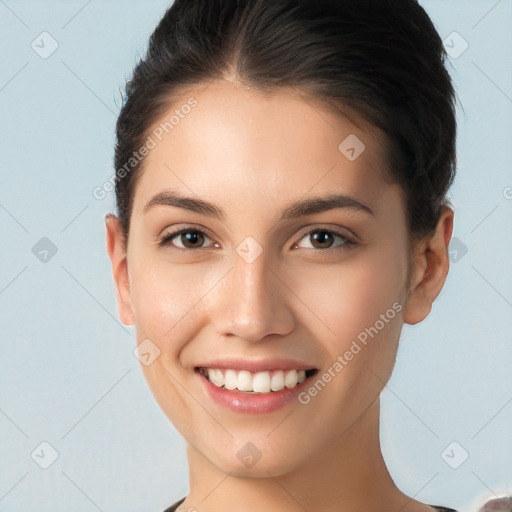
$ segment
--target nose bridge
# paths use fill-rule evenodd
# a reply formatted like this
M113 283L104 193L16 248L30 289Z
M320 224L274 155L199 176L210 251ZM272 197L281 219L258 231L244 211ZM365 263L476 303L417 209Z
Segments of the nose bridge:
M264 250L258 250L249 240L248 245L240 244L233 259L233 268L220 288L218 296L212 312L212 320L217 331L221 334L231 334L247 341L254 342L258 341L270 334L285 335L293 329L293 316L282 286L274 271L268 266L269 262Z

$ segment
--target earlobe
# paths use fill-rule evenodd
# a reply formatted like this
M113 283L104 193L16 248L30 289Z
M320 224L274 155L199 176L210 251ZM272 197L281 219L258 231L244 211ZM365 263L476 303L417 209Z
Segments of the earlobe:
M404 309L403 318L404 322L412 325L420 322L426 318L430 312L434 301L440 292L446 280L449 268L449 244L452 234L454 213L452 209L447 206L443 206L435 232L429 237L417 243L414 253L413 276L407 302Z
M106 241L108 254L111 261L118 312L121 322L126 325L134 325L133 312L131 308L129 279L127 261L126 246L123 232L121 224L119 220L116 216L110 214L105 217L106 227Z

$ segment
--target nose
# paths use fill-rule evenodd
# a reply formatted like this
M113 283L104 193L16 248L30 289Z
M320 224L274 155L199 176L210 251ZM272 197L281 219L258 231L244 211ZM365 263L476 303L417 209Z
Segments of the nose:
M286 335L293 331L295 319L289 301L293 294L288 290L285 282L278 276L276 271L269 267L264 252L255 261L249 262L236 254L233 261L233 267L217 288L210 311L210 319L216 332L220 335L231 335L252 343L260 341L271 335Z

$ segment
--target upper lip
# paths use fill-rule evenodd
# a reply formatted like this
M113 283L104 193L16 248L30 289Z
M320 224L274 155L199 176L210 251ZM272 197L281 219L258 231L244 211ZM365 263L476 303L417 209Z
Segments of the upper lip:
M239 358L235 359L213 360L196 365L196 368L234 369L239 371L244 370L255 373L263 371L280 370L311 370L316 369L311 365L295 360L279 358L269 359L256 359Z

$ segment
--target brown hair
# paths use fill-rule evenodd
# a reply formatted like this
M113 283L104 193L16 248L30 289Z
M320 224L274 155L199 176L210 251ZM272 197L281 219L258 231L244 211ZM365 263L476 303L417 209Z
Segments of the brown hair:
M440 38L424 9L414 0L176 0L163 16L151 37L146 55L135 67L132 78L127 82L125 98L117 123L115 156L117 209L124 232L128 236L135 187L144 162L130 157L142 146L152 124L170 108L173 97L186 87L229 76L253 89L268 92L283 87L292 87L338 110L347 105L369 122L384 131L387 137L387 162L383 171L389 180L401 186L406 199L408 224L411 237L418 239L432 232L437 224L441 206L447 203L446 194L454 179L456 162L455 147L456 128L455 111L455 96L450 77L444 65L446 54Z

